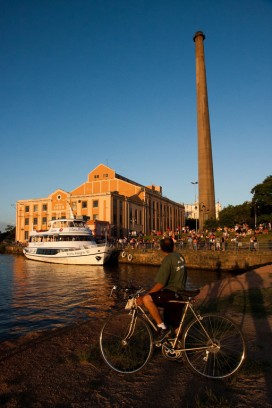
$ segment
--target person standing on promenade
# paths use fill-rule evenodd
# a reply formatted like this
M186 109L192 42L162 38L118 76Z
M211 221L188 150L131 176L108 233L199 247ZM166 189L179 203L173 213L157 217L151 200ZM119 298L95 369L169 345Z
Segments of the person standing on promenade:
M179 303L171 303L170 300L176 300L178 296L177 292L185 289L187 277L187 273L184 259L182 255L174 251L174 243L172 238L166 237L160 241L160 245L161 249L165 255L155 280L155 284L146 295L138 298L137 304L145 306L157 324L158 330L157 341L160 342L171 333L171 326L175 331L179 326L181 314L184 305ZM158 309L158 307L162 307L164 310L164 321L162 318Z

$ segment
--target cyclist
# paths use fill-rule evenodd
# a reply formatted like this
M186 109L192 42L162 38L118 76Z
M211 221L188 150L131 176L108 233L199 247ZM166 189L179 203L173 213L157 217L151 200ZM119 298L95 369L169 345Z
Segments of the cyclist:
M138 298L137 302L138 306L144 304L157 324L158 330L156 341L160 342L169 335L171 331L171 327L175 330L178 328L180 321L183 304L168 302L179 298L177 292L185 289L187 276L185 261L182 255L174 251L174 241L168 237L160 240L160 247L165 255L155 280L155 284L146 295ZM158 309L158 307L162 307L164 310L164 321L162 318Z

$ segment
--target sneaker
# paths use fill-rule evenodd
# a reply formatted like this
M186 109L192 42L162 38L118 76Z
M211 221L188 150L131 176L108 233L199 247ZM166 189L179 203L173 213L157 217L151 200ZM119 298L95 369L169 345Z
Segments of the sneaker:
M161 343L171 332L172 331L168 328L165 329L159 328L157 334L156 339L156 343Z

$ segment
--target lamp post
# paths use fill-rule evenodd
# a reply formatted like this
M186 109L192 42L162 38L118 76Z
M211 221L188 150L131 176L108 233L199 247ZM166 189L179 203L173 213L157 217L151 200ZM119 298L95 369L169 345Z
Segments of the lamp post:
M257 218L259 206L256 201L255 203L254 201L254 217L255 231L257 227Z
M196 199L196 185L198 185L198 181L194 181L196 182L191 182L191 185L192 183L195 187L195 204L197 200Z
M194 181L196 182L191 182L192 185L194 185L195 191L195 212L196 228L196 234L197 232L197 217L198 219L197 214L197 201L196 188L197 184L198 186L198 181Z
M197 232L197 227L198 229L197 224L197 218L198 220L197 210L198 208L196 204L195 207L195 214L196 228L196 234Z

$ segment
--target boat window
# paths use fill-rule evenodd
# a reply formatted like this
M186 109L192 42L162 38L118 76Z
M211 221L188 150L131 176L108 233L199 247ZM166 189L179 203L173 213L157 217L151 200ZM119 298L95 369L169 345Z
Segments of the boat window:
M38 248L36 253L40 255L55 255L59 252L58 249L44 248Z
M57 239L54 239L55 242L55 240L60 241L92 241L94 240L93 236L89 235L75 235L71 236L67 235L68 236L64 235L59 236L58 234Z

